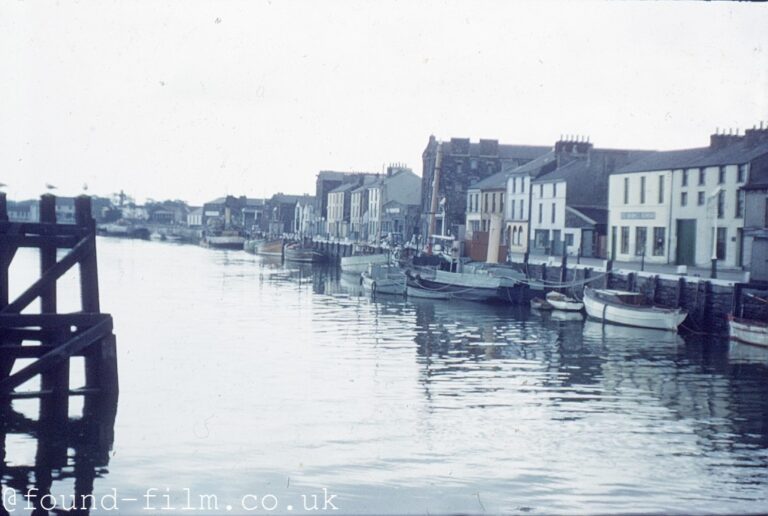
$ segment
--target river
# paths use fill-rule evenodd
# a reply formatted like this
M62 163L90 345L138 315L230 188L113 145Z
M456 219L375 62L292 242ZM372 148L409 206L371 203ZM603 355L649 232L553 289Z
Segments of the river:
M355 279L342 276L335 268L287 265L241 252L212 250L176 244L100 238L98 242L102 308L114 316L119 356L120 395L108 468L99 469L94 494L119 498L121 513L190 512L215 497L217 513L299 513L315 498L321 513L438 513L763 512L768 510L768 352L723 340L617 327L531 312L527 307L389 298L370 299L361 293ZM35 276L38 266L34 250L20 250L12 267L13 292L20 292ZM6 444L6 464L35 463L35 438L19 434ZM60 304L75 310L75 276L61 280ZM72 493L73 479L54 482L54 493ZM13 407L34 413L34 402L19 400Z

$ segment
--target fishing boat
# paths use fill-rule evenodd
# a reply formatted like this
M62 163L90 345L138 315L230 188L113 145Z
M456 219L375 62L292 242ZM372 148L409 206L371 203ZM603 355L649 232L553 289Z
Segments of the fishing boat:
M729 326L729 337L731 339L746 343L768 348L768 323L761 321L750 319L739 318L732 316L728 316Z
M257 254L267 256L274 256L283 257L283 247L284 243L282 239L274 239L272 240L264 240L257 242L254 246L254 252Z
M531 308L537 310L546 311L553 310L553 306L545 299L537 297L530 300L530 304Z
M359 274L368 270L369 265L374 264L385 264L389 263L389 256L386 254L380 253L382 254L366 254L342 257L340 261L340 265L342 272L358 273Z
M367 270L361 273L361 285L366 292L373 294L381 294L406 295L406 275L401 269L385 264L381 264L371 263Z
M216 234L205 234L201 242L202 246L217 249L231 249L242 250L245 238L235 231L223 231Z
M307 263L317 263L325 260L325 255L322 253L310 247L306 247L299 244L290 244L285 247L284 254L285 260L289 261Z
M438 299L459 299L473 301L493 301L502 299L500 292L502 288L513 287L517 283L516 279L496 276L490 274L476 273L450 272L441 270L425 269L407 271L407 295L411 296Z
M629 326L677 331L678 326L687 318L687 312L679 308L666 308L655 306L646 302L643 295L639 293L618 290L602 289L596 289L584 287L584 306L588 316L601 321Z
M577 300L560 293L553 291L546 294L546 302L550 304L555 310L568 311L579 311L583 309L584 305L583 303Z

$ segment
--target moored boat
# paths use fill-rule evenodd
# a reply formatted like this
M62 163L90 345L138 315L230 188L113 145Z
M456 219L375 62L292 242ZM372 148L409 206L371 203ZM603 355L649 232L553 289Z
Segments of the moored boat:
M438 270L407 271L408 296L413 296L440 299L459 299L471 301L495 301L502 300L501 289L513 287L518 282L512 278L495 276L490 274L476 273L451 272Z
M217 249L228 249L241 250L245 241L245 238L235 232L223 232L220 234L205 234L200 244L206 247Z
M272 240L264 240L257 242L254 246L254 252L257 254L267 256L276 256L283 257L283 247L284 243L282 239L274 239Z
M389 263L389 255L381 253L383 254L368 254L348 256L342 257L340 261L340 267L343 272L347 272L362 273L368 270L369 265L374 264L385 264Z
M361 274L361 284L364 290L372 294L381 294L406 295L406 275L401 269L392 266L380 264L370 264L367 270Z
M530 300L530 304L531 308L536 310L545 311L553 310L553 306L546 300L542 298L537 297Z
M300 244L291 244L286 246L284 252L284 257L286 261L309 263L316 263L325 261L325 255L322 253L310 247L305 247Z
M738 318L733 316L729 316L729 336L731 339L746 343L768 348L768 323L761 321L750 319Z
M561 293L552 291L546 294L546 300L555 310L568 311L579 311L583 309L584 305L582 302L567 296Z
M678 326L687 318L687 312L679 308L669 308L659 307L645 302L643 294L619 290L601 289L593 289L589 287L584 287L584 306L589 317L606 322L629 326L677 331Z

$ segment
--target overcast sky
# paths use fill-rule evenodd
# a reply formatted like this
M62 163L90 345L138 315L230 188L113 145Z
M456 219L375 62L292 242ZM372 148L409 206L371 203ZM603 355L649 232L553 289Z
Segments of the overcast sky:
M106 195L122 189L138 198L183 198L197 204L225 193L254 195L313 192L316 172L323 169L380 171L385 162L404 162L421 174L421 154L430 135L498 139L503 143L551 145L562 134L588 135L597 146L662 149L702 146L716 127L745 128L768 118L768 6L741 3L427 2L298 2L103 1L58 2L6 0L0 4L0 180L12 198L38 196L48 182L58 186L60 195L76 195L86 183L90 193Z

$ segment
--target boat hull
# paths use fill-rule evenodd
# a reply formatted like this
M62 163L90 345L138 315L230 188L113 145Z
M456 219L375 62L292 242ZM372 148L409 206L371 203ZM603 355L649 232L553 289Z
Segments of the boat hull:
M358 273L362 273L368 270L370 265L375 264L387 264L389 261L389 256L385 254L372 254L370 255L361 255L342 257L340 261L340 267L343 272Z
M206 238L202 241L202 245L209 248L218 249L225 249L242 250L245 241L244 237L234 236L211 236Z
M312 249L299 249L285 248L284 255L286 261L305 263L317 263L325 261L325 256L321 253Z
M566 311L573 311L575 312L580 311L584 308L584 304L561 294L551 292L546 296L546 300L555 310Z
M406 283L404 275L401 280L389 278L381 278L375 279L366 274L362 274L362 286L365 291L372 294L406 295Z
M259 255L268 256L274 256L283 257L283 240L279 239L278 240L266 241L261 242L255 245L254 252Z
M499 299L497 288L470 287L462 285L458 285L445 283L423 278L412 278L408 279L408 295L410 296L437 299L459 299L463 300L485 302Z
M750 344L768 348L768 324L752 320L741 319L733 317L729 317L729 335L731 339Z
M584 307L589 317L610 323L636 327L676 331L678 327L687 317L687 313L679 309L672 309L624 306L607 302L592 294L591 289L585 288L584 295Z

